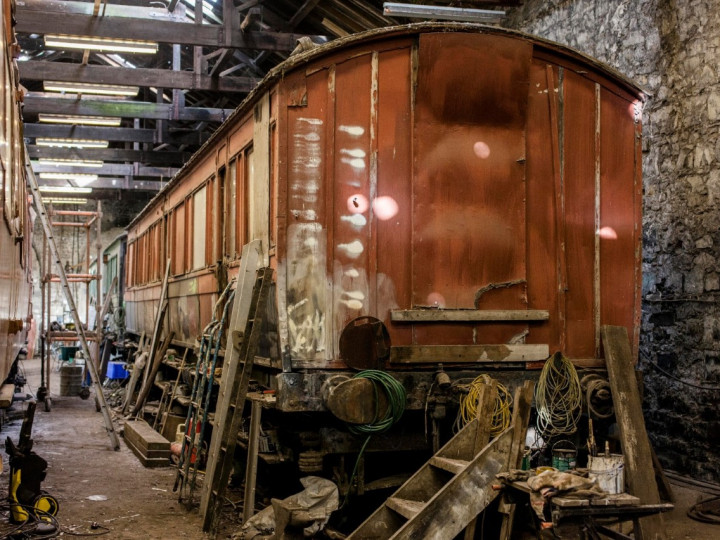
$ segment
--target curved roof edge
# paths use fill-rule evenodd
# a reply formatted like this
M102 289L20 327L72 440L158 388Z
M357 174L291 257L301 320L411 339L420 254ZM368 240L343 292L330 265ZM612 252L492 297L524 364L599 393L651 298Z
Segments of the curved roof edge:
M251 91L237 108L180 169L173 177L148 203L143 209L127 226L126 231L131 228L148 213L150 208L174 186L181 178L229 128L233 119L247 113L254 104L257 97L288 72L317 58L328 55L344 47L392 37L399 37L430 32L472 32L505 35L527 40L537 45L569 59L583 62L602 74L621 84L628 92L644 102L650 93L629 78L610 66L590 56L575 49L541 37L511 29L472 23L444 22L423 22L379 28L338 38L303 52L293 55L270 70L259 84Z

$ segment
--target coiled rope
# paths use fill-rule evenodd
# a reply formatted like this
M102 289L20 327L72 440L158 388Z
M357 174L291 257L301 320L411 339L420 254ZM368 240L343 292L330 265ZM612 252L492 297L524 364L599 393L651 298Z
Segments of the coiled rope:
M489 375L484 374L475 378L467 387L467 394L460 398L458 414L455 427L457 431L477 417L479 401L482 387L490 384L492 380ZM495 437L509 427L511 420L511 409L513 400L512 395L506 387L497 381L497 390L490 428L490 436Z
M614 413L610 384L607 380L595 373L584 375L580 382L585 391L585 399L589 416L598 419L603 419L611 417Z
M582 391L577 372L573 364L558 351L546 362L541 372L535 392L535 398L537 414L537 428L545 440L561 435L568 435L576 432L578 423L581 415Z

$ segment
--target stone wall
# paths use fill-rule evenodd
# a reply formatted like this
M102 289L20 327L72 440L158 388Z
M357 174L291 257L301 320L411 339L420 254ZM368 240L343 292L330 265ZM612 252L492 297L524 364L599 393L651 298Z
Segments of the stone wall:
M720 393L689 386L660 373L653 363L670 375L696 385L720 387L720 281L717 262L720 257L720 139L717 132L720 125L720 12L714 0L612 0L605 2L585 0L526 0L523 6L509 11L505 26L535 34L570 46L605 62L636 81L652 94L644 110L644 156L643 309L640 368L645 371L645 415L652 442L665 467L705 480L720 481L720 419L717 406Z

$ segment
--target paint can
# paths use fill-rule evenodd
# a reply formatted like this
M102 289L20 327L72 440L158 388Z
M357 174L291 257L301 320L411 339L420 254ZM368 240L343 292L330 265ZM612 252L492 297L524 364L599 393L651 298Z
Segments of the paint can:
M624 459L622 454L610 454L603 456L588 456L588 477L597 481L599 487L609 494L618 494L624 492Z
M565 471L575 469L577 462L577 450L575 446L571 441L565 440L560 440L555 443L552 448L552 466L559 471Z

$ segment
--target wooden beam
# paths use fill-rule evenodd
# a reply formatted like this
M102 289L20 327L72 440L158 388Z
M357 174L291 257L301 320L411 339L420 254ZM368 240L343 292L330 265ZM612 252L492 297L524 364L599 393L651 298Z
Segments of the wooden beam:
M162 69L128 68L93 65L86 65L62 62L28 61L19 63L21 80L74 82L84 83L118 85L126 85L130 82L135 86L207 91L214 92L249 93L262 79L246 77L225 77L221 78L185 71L177 71Z
M291 51L296 47L296 42L303 34L262 31L238 32L226 39L224 25L219 25L183 23L169 21L124 17L109 17L95 18L90 15L70 13L59 11L45 11L30 9L18 5L16 32L41 34L56 33L61 29L63 34L141 40L147 40L164 43L257 50ZM324 41L326 36L308 36L314 41Z
M505 362L518 362L537 361L547 359L549 355L549 345L540 344L530 345L504 345L477 345L395 346L391 347L390 362L398 364L427 363L482 363Z
M149 151L126 149L108 149L87 148L83 149L69 148L62 148L28 145L28 154L31 159L37 159L41 158L54 159L98 160L108 162L127 162L150 163L180 166L190 159L193 153L185 152L163 151Z
M483 310L461 309L414 309L410 310L391 310L391 320L395 322L465 322L518 321L544 321L549 319L549 312L544 310Z
M124 178L99 178L86 186L95 189L115 189L143 191L158 191L167 184L165 182L142 180L135 180ZM46 186L65 187L69 185L68 180L54 180L38 179L39 186Z
M140 129L112 127L79 126L25 123L23 135L29 138L73 138L82 139L134 142L157 143L161 141L155 141L155 130L149 129Z
M175 110L172 104L160 104L132 101L119 101L80 99L52 98L29 95L24 100L24 115L42 113L48 113L78 115L93 115L132 118L143 118L161 120L203 121L212 122L222 122L235 110L225 109L186 107Z
M159 144L166 143L174 144L201 145L210 136L197 131L191 131L179 133L168 133L165 138L158 138L156 130L152 129L140 129L116 127L80 126L33 123L25 123L23 135L29 138L45 137L50 138L69 138L132 142L139 142Z
M635 363L626 327L605 325L601 327L602 344L604 349L615 414L620 433L621 450L624 457L624 471L629 494L639 497L641 504L658 504L660 499L652 462L652 454L644 420L641 401L634 369ZM665 538L662 516L656 515L639 519L640 531L635 531L636 538L650 539Z
M92 169L85 167L48 165L37 161L31 161L32 169L36 174L44 172L58 172L72 174L97 174L103 176L126 176L159 177L170 178L176 174L179 170L178 168L166 167L141 166L136 164L105 164L101 167Z

